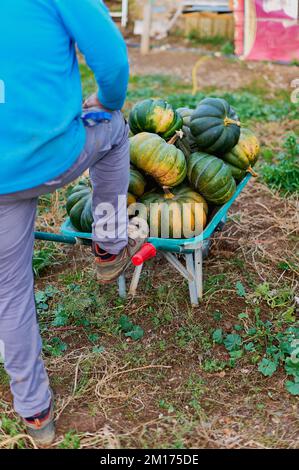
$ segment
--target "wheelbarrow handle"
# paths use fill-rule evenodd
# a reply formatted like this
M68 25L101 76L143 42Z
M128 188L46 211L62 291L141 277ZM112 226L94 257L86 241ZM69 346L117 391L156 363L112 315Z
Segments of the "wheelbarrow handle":
M157 252L157 250L154 245L148 242L146 242L142 247L132 258L132 262L134 266L139 266L143 264L146 261L156 256Z

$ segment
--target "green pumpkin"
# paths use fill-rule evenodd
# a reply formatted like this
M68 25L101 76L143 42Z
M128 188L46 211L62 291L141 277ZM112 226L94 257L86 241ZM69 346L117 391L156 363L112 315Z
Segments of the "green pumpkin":
M164 139L155 134L143 132L130 138L130 154L133 165L153 177L160 186L168 186L170 187L179 185L185 178L187 169L186 162L183 152L171 144L167 144Z
M137 134L141 132L149 132L158 134L166 140L173 136L177 130L180 130L183 124L183 121L181 117L167 101L160 99L146 99L136 104L131 111L129 117L129 125L133 134Z
M182 185L169 191L165 192L153 192L147 193L139 200L147 207L148 223L150 227L150 235L160 237L164 234L166 239L168 234L170 238L183 238L191 236L196 236L201 233L207 222L208 206L206 202L202 196L194 191L189 187ZM192 234L183 231L184 223L187 230L192 230ZM188 204L188 206L184 208L184 204Z
M236 181L240 181L245 177L247 170L244 170L237 167L228 163L229 162L225 162L227 166L228 166L231 171L233 177Z
M190 127L191 116L194 110L190 108L186 107L179 107L181 108L177 108L176 111L182 117L183 121L183 125Z
M78 231L88 233L92 231L93 216L92 211L92 189L90 185L86 182L82 181L73 188L67 200L66 209L69 216L72 224Z
M190 128L191 116L194 110L187 108L178 108L176 111L180 114L183 120L183 128L182 126L183 137L176 140L175 144L177 148L179 148L184 154L187 160L191 153L198 151L197 143L191 132Z
M217 205L221 205L227 202L233 195L236 189L236 183L228 166L220 159L214 156L207 154L198 152L191 155L188 161L188 169L187 174L192 187L202 195L209 202Z
M130 169L130 177L129 188L129 192L138 197L142 196L145 190L146 182L146 181L142 174L135 168L131 164Z
M74 228L78 230L79 232L90 233L92 232L93 217L92 206L92 189L88 181L82 179L71 191L67 199L66 207L67 213ZM136 197L128 191L127 200L127 205L136 203Z
M135 195L130 193L131 192L128 192L127 199L127 204L128 208L131 204L135 204L137 201L136 197Z
M190 127L191 132L195 139L199 150L215 155L223 154L230 151L238 142L240 135L240 122L238 117L234 110L226 100L218 98L206 98L201 101L191 117Z
M254 133L250 130L242 127L239 141L237 145L229 152L225 153L221 158L228 164L231 170L233 175L237 180L241 180L245 175L247 171L252 172L252 167L257 161L260 149L260 145L258 140Z

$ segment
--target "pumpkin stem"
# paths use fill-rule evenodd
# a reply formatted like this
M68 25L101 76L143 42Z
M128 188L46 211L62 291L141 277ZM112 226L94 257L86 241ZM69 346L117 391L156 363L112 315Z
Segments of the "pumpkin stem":
M166 142L169 144L175 144L178 139L182 139L184 136L184 134L182 130L178 130L180 131L175 131L175 134Z
M258 175L253 169L251 166L249 166L246 171L252 175L254 177L258 177Z
M227 126L233 124L234 124L240 127L241 125L240 121L238 121L231 119L226 116L224 119L224 125Z
M170 199L174 198L174 196L171 192L169 187L167 186L163 186L162 188L165 194L164 193L164 198L166 199Z

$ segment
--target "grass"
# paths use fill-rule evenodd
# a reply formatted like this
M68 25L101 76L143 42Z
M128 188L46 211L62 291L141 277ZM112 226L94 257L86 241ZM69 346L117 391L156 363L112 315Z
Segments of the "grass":
M33 264L33 269L35 276L39 276L48 268L60 264L57 260L58 256L61 252L57 245L46 243L39 243L40 247L35 249L34 253Z
M157 75L137 76L132 76L130 80L127 103L126 101L125 113L127 114L136 101L153 97L162 97L168 101L176 108L185 106L195 108L198 102L202 99L207 96L221 97L227 100L237 110L242 121L246 124L253 121L261 122L268 122L279 121L283 119L299 119L298 106L290 101L288 92L279 90L274 98L266 98L267 87L262 85L262 81L254 82L249 86L234 93L229 93L216 90L210 87L205 87L204 90L192 96L190 85L177 78L171 76L155 74ZM81 70L85 92L85 96L96 90L95 83L90 72L85 65L81 64Z
M262 177L269 187L285 195L295 194L299 194L299 145L297 136L293 133L286 138L283 147L283 151L279 153L277 157L275 157L272 151L268 151L264 152L264 157L266 161L262 167L261 172Z
M187 36L188 41L194 46L199 46L203 45L206 46L210 46L212 49L219 50L225 55L230 55L234 54L234 47L233 43L226 38L222 36L218 35L209 37L209 36L200 37L197 30L191 30Z

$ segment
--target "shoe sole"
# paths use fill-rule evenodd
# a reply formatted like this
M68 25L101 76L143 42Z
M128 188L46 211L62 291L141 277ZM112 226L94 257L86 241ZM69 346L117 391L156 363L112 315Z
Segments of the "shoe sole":
M37 446L41 448L50 447L48 446L52 445L55 440L56 436L55 430L54 419L54 394L51 388L51 400L52 402L49 419L48 417L49 422L45 427L45 428L51 424L52 422L54 427L53 432L53 436L48 440L40 440L31 434L30 431L34 431L34 429L27 426L27 433L34 441Z
M101 278L99 273L97 273L97 279L100 283L101 284L105 285L114 283L126 270L129 266L131 262L133 256L140 250L142 246L146 241L146 239L145 238L142 242L141 246L139 246L135 253L132 254L129 258L126 263L118 273L112 278L107 279L103 279Z

